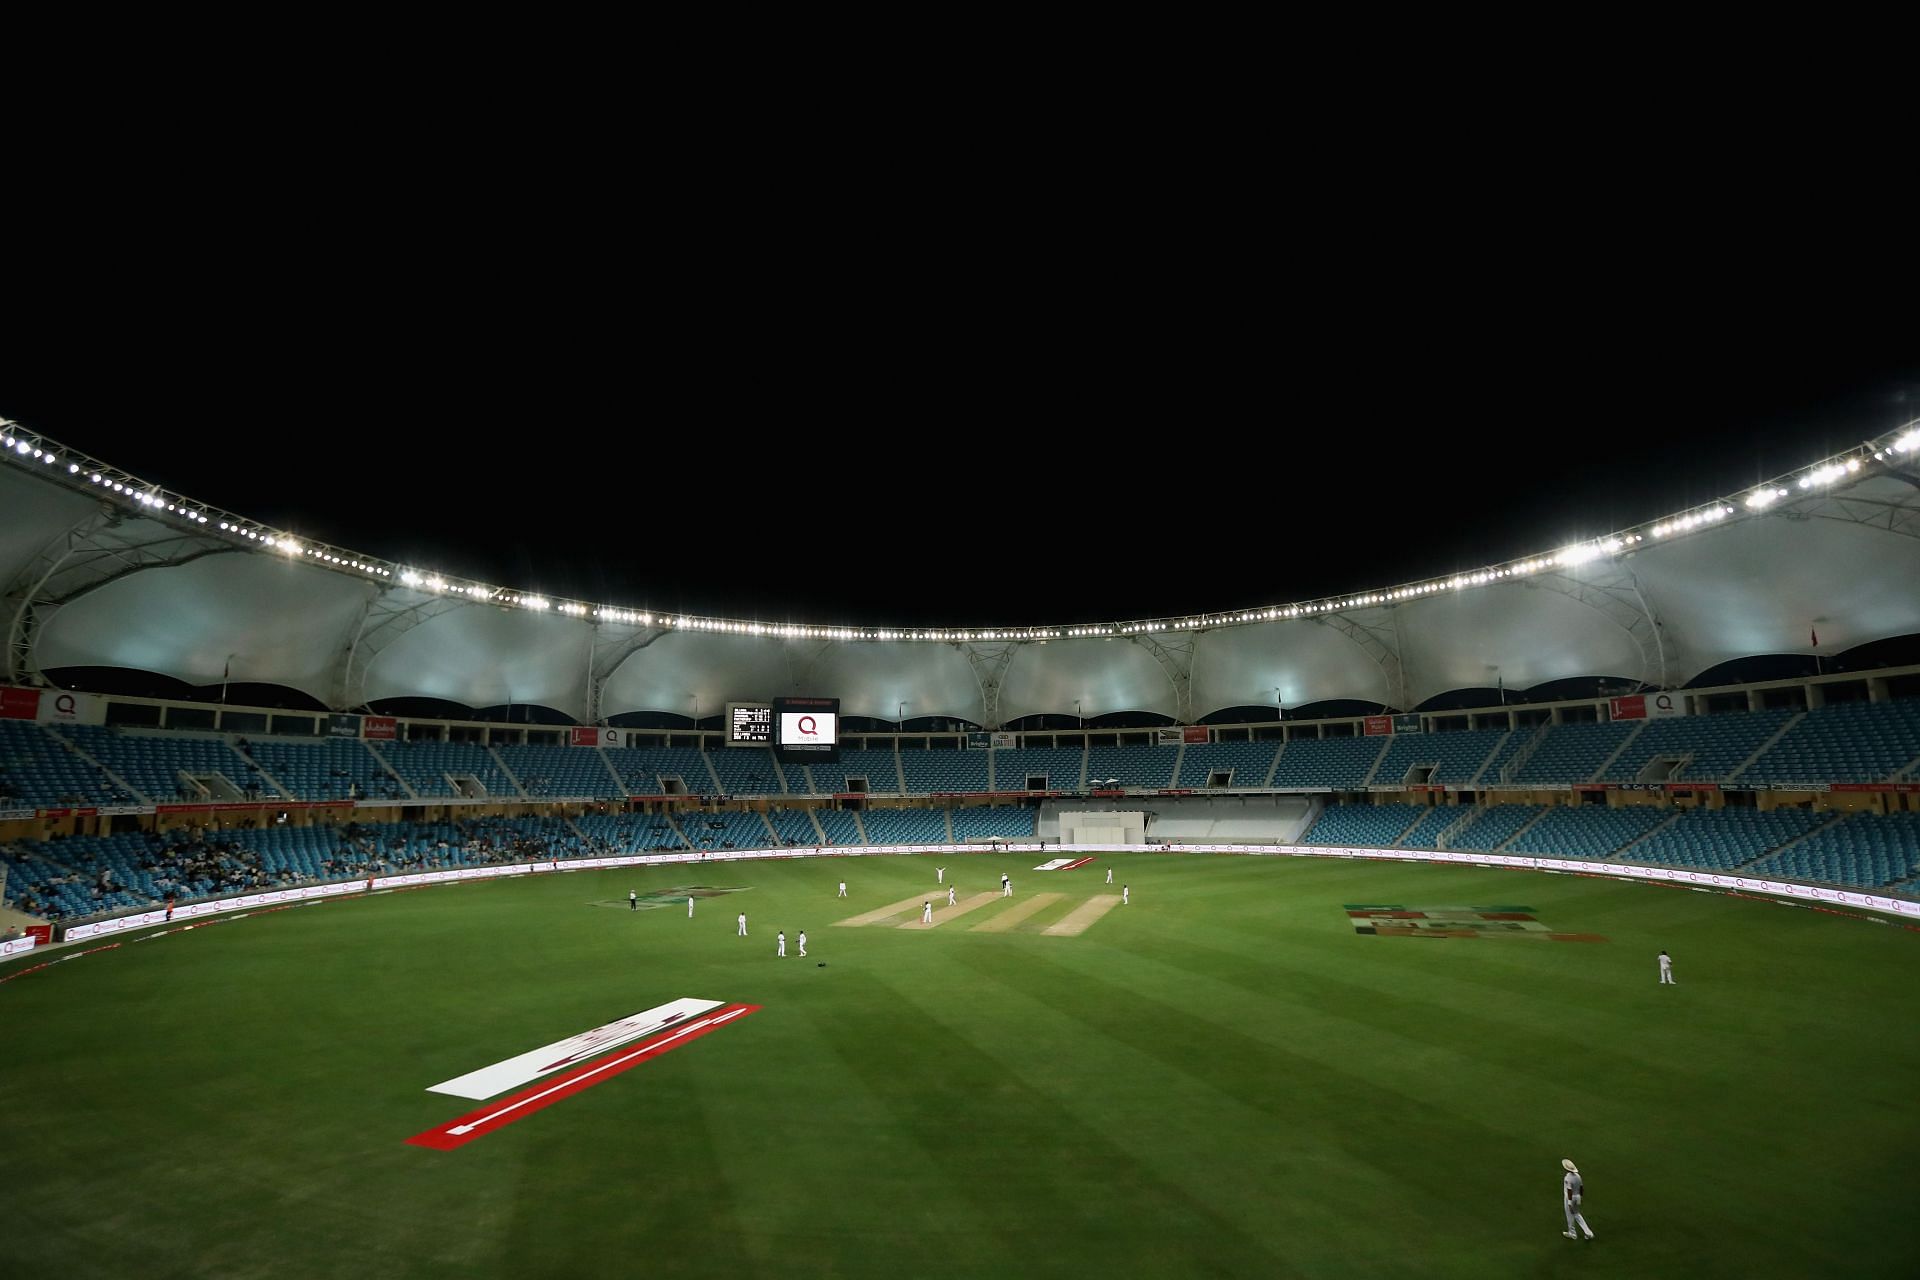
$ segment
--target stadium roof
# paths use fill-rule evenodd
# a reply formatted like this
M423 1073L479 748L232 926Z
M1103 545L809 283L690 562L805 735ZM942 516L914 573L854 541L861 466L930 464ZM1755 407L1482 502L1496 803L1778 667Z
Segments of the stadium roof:
M0 547L11 679L72 667L123 667L206 685L223 679L288 686L341 709L406 696L480 706L539 704L584 721L645 710L675 714L791 692L840 696L845 713L879 718L947 716L995 726L1041 712L1095 716L1137 710L1192 722L1224 708L1350 699L1408 709L1455 689L1529 686L1588 675L1670 688L1731 659L1821 647L1827 653L1920 630L1920 430L1913 424L1796 471L1653 521L1445 578L1364 586L1347 595L1179 617L1033 622L1013 627L848 626L654 613L641 602L550 599L510 584L482 583L310 541L153 485L14 424L0 438Z

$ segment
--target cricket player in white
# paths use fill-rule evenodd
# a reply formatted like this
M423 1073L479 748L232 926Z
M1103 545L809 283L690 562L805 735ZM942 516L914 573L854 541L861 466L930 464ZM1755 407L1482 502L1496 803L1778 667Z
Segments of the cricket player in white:
M748 936L747 925L747 918L745 913L740 913L738 917L738 932L737 936Z
M1658 956L1659 976L1659 984L1678 985L1672 974L1672 964L1670 956L1663 950Z
M1583 1180L1573 1161L1562 1158L1562 1166L1565 1171L1563 1178L1563 1206L1566 1218L1567 1228L1563 1234L1570 1239L1578 1239L1575 1229L1576 1224L1587 1240L1594 1239L1594 1233L1580 1212L1583 1189Z
M1003 891L1002 896L1011 896L1010 877L1003 873L1002 880Z
M846 882L842 881L839 884L837 896L841 898L847 898Z
M786 954L786 942L784 931L777 932L777 957L784 958Z
M944 883L944 867L937 867L937 883Z
M798 935L798 953L799 957L804 957L807 955L806 946L806 932L802 929Z
M1109 885L1114 882L1114 876L1113 869L1110 867L1106 869L1106 876L1105 883Z
M1123 885L1123 905L1129 905L1130 886Z
M692 918L694 914L694 898L689 895L688 902L688 910L689 918Z
M921 921L924 925L932 923L932 910L930 900L923 903L923 911Z
M950 907L956 905L956 886L948 886L948 901Z

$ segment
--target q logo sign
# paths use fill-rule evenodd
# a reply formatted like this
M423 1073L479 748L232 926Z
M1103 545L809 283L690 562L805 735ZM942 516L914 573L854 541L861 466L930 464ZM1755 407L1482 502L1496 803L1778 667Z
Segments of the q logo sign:
M1671 694L1659 694L1654 701L1654 706L1659 712L1672 713L1676 708Z
M73 718L77 713L77 702L70 694L61 694L54 701L55 710L57 715L67 718Z

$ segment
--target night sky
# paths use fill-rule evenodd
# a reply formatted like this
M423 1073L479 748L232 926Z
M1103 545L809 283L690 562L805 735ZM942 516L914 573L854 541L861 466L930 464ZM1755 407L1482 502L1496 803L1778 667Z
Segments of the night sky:
M7 354L0 413L194 498L358 551L560 597L777 621L920 625L1095 621L1287 602L1472 568L1649 519L1796 467L1920 415L1920 351L1901 329L1845 321L1813 291L1730 291L1728 278L1670 279L1612 260L1560 277L1517 259L1483 275L1323 263L1297 278L1272 262L1238 284L1219 255L1117 282L1086 254L1057 274L956 260L890 277L872 262L837 288L829 272L773 278L744 263L705 282L683 271L662 291L528 278L524 261L507 282L443 259L422 275L391 280L335 260L250 283L230 268L189 308L170 289L132 288L47 312Z

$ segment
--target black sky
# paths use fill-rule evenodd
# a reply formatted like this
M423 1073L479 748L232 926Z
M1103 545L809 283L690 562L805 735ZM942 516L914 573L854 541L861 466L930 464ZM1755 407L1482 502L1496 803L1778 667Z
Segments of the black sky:
M867 241L729 240L739 223L687 243L606 252L603 227L490 256L471 234L448 246L363 231L337 244L279 245L254 268L242 254L183 259L142 245L22 318L0 363L0 414L214 505L382 557L565 597L774 620L913 624L1075 622L1286 602L1475 567L1650 518L1796 467L1920 414L1920 350L1911 329L1819 272L1759 279L1748 262L1701 263L1641 244L1583 245L1497 227L1397 243L1382 222L1305 238L1243 220L1217 238L1181 231L1152 241L1001 226L976 239L918 241L900 228Z

